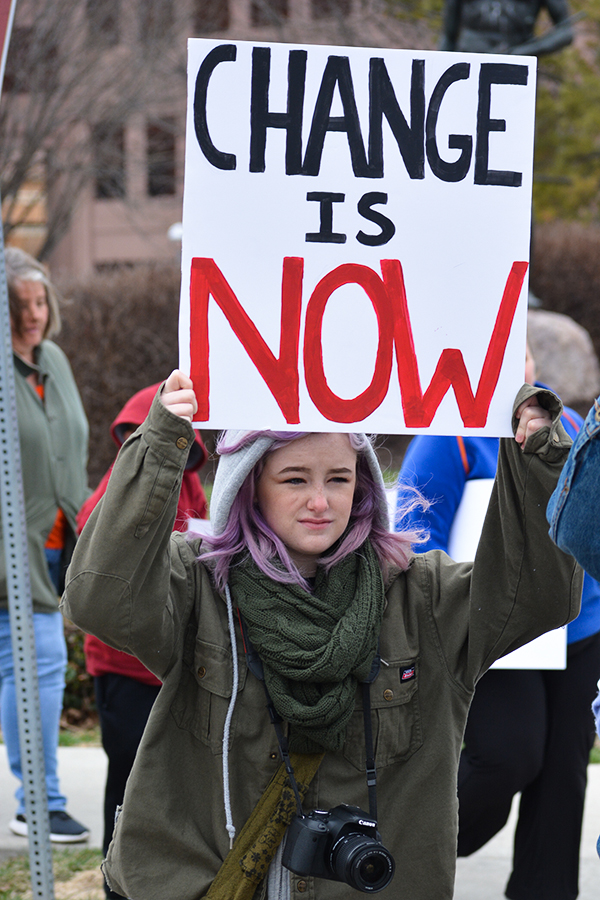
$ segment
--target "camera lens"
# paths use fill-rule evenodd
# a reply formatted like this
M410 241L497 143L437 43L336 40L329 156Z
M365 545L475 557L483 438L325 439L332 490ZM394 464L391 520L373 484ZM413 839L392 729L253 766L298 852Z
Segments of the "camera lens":
M362 834L355 833L342 837L333 848L331 865L336 876L342 881L361 891L374 893L383 890L391 882L395 867L394 861L390 853L377 841Z
M389 865L388 860L383 858L381 854L370 853L362 858L358 866L358 876L363 883L370 886L379 884L389 871Z

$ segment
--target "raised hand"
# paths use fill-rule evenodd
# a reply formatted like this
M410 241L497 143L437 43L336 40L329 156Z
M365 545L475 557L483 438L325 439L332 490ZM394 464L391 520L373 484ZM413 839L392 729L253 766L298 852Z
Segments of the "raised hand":
M197 403L193 388L193 384L189 376L177 368L171 373L167 379L162 393L160 399L163 404L169 411L182 418L187 419L191 422L197 410Z
M551 425L552 419L549 411L539 405L537 401L537 397L533 396L520 405L515 413L518 420L518 425L515 436L515 440L523 447L528 438L542 427Z

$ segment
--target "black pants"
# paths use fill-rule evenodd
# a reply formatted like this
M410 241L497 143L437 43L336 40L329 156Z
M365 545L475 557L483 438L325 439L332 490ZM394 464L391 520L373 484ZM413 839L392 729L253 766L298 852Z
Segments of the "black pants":
M514 844L513 868L505 894L511 900L575 900L578 894L579 852L589 756L595 733L591 706L600 676L600 633L569 645L566 669L557 671L491 670L479 681L469 714L465 735L465 748L461 755L458 780L459 814L458 856L468 856L489 841L506 823L515 793L522 792Z
M108 758L108 768L104 799L104 829L103 850L106 855L113 831L116 809L123 801L126 782L132 767L139 744L153 704L161 687L148 685L126 676L110 673L94 678L96 701L99 715L103 746ZM120 895L107 893L114 898Z

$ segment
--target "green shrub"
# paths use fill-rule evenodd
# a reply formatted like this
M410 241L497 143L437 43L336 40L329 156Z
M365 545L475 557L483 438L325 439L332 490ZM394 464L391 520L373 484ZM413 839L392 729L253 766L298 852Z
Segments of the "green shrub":
M97 722L97 715L95 702L93 678L86 671L84 649L84 633L70 622L65 622L65 637L67 645L68 660L61 727L89 727Z
M585 225L575 222L558 221L534 226L531 266L531 289L541 300L544 308L570 316L590 333L596 352L600 356L600 234L600 225Z
M174 266L140 266L95 274L87 279L62 283L58 286L67 300L61 307L63 327L57 339L70 361L90 425L89 477L91 486L96 486L114 459L116 448L109 432L111 422L127 400L140 389L163 380L178 363L178 314L180 273Z

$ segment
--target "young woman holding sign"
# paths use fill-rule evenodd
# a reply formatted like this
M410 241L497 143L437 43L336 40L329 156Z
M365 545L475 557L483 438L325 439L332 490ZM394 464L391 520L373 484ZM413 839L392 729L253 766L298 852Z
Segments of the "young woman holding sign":
M353 889L405 900L450 900L453 892L457 822L456 773L467 712L477 679L497 657L577 615L582 582L578 568L548 538L544 510L571 442L560 425L560 403L551 392L524 386L516 400L515 440L502 440L497 482L475 563L457 564L438 551L411 557L412 534L390 534L383 480L372 446L365 435L264 432L225 432L210 508L214 535L203 542L171 534L180 481L193 434L190 421L197 406L189 378L175 370L158 393L145 423L123 446L104 497L84 529L71 566L63 604L67 616L109 644L138 656L163 682L140 747L104 869L112 889L134 900L233 898L347 899Z

